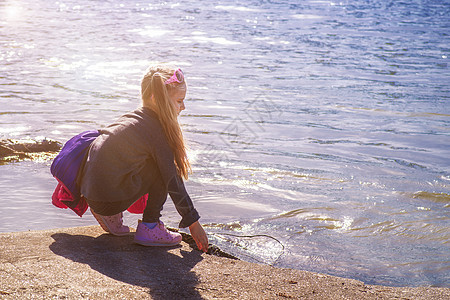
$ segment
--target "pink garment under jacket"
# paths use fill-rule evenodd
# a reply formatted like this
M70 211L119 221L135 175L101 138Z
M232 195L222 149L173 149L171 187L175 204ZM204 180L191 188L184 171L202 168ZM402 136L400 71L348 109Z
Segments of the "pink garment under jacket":
M58 183L52 196L52 204L59 208L63 208L65 209L69 208L63 201L71 202L74 199L70 191L66 188L64 184L58 180ZM142 214L146 206L148 198L148 194L146 194L138 200L127 209L131 213ZM88 205L85 198L82 196L78 204L75 208L71 208L75 213L81 217L87 211Z

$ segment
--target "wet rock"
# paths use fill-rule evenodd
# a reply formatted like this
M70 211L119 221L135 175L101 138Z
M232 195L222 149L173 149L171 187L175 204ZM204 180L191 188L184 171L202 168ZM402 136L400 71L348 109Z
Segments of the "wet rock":
M6 140L10 143L7 146L11 149L18 152L56 152L60 150L61 146L62 145L58 142L53 140L48 139L45 139L41 140L36 140L22 141Z
M50 154L54 154L58 152L61 148L61 143L53 140L48 139L38 140L18 140L7 139L3 140L0 140L0 164L6 164L4 163L19 161L27 159L35 159L37 153L43 154L44 153Z

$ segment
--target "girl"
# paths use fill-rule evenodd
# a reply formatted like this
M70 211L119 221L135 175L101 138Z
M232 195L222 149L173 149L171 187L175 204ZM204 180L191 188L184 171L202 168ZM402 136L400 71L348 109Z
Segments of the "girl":
M182 70L164 66L153 66L148 69L141 82L142 107L124 115L111 125L99 131L100 135L93 140L78 174L78 183L80 191L86 200L93 214L104 229L115 235L129 234L129 227L122 225L122 212L131 206L143 195L148 194L148 199L143 212L143 219L138 224L134 239L136 243L147 246L168 246L178 244L181 240L181 234L168 231L160 220L160 213L169 193L181 218L179 225L182 228L188 227L200 250L206 252L208 248L208 240L206 234L198 220L200 218L184 186L183 179L187 179L190 168L182 133L177 118L180 112L185 109L184 102L187 87Z

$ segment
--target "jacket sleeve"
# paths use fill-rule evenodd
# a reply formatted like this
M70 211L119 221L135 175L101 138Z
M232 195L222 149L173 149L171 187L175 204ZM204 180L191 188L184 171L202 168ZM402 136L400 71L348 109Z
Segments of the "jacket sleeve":
M181 215L182 219L179 224L179 228L184 228L189 226L198 220L200 217L197 211L194 207L193 203L186 190L183 180L178 176L173 153L161 128L159 130L155 130L152 140L153 140L152 145L154 158L157 164L164 183L166 184L168 192L179 214Z

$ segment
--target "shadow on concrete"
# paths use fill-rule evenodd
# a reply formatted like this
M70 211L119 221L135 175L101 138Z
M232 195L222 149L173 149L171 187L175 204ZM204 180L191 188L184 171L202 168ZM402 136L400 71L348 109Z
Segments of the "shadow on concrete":
M197 275L190 270L202 259L201 253L197 251L191 251L179 250L182 257L170 252L168 247L146 247L134 244L132 236L118 237L108 234L104 234L95 238L90 236L80 235L72 235L65 233L56 233L51 236L55 240L49 247L54 253L76 262L87 264L93 269L109 277L122 282L150 289L149 293L153 299L203 299L195 288L198 282Z

